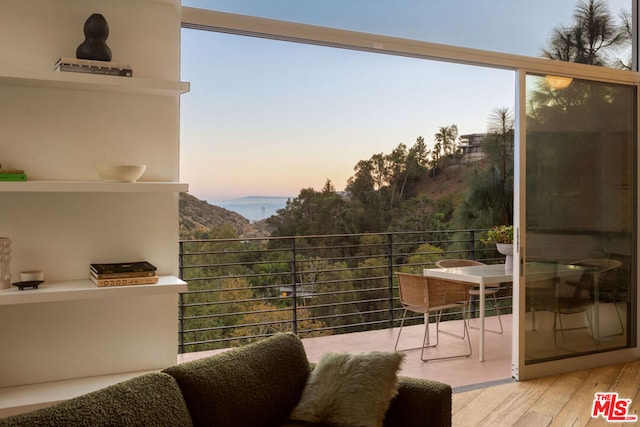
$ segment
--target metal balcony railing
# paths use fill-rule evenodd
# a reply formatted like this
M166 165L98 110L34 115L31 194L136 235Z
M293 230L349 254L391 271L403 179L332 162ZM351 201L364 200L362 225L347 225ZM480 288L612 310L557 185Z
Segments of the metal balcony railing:
M481 230L447 230L443 231L399 232L365 234L300 236L240 239L195 240L179 242L180 277L188 283L189 291L179 295L179 353L207 350L236 346L246 341L280 332L293 332L305 337L318 336L397 327L403 311L398 299L396 271L419 273L443 258L463 258L481 260L488 263L504 261L495 250L480 243ZM500 293L501 305L506 313L511 312L511 290L506 287ZM449 312L447 318L460 318L461 312ZM414 315L408 322L419 322L423 318Z

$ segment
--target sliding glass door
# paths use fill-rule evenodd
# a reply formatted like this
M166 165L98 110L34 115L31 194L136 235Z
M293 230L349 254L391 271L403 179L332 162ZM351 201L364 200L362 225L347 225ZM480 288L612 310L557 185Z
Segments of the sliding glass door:
M531 74L521 75L520 83L525 87L519 92L525 99L521 102L519 190L520 195L519 316L518 377L538 376L537 372L561 371L569 364L583 363L585 367L600 363L606 352L606 358L621 357L636 345L636 195L637 191L636 152L636 86Z

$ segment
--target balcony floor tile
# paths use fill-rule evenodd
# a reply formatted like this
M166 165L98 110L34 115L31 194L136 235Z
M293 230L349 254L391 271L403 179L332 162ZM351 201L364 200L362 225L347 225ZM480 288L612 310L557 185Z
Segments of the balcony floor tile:
M477 329L470 329L472 356L444 360L423 362L420 357L420 349L405 351L406 356L400 374L405 376L437 380L449 384L455 389L464 390L511 379L512 325L512 315L503 315L502 319L504 330L503 334L485 332L485 361L480 362L478 356L478 341L479 333ZM318 362L326 352L336 352L393 351L399 328L371 331L302 339L310 362ZM435 354L448 355L465 351L466 341L441 332L439 350L425 350L425 356L430 357ZM399 349L418 347L423 339L424 325L415 325L403 328ZM458 334L462 332L462 321L450 321L441 323L441 329ZM486 321L486 327L495 328L498 324L496 318L488 317ZM435 327L430 328L432 343L435 336ZM472 319L473 324L478 321Z
M477 329L470 329L470 334L473 354L469 357L426 362L420 361L420 349L405 351L406 355L400 374L404 376L436 380L451 385L455 391L463 391L511 379L512 323L512 315L502 315L504 331L502 335L488 332L485 335L485 362L480 362L478 358L478 341L479 333ZM317 363L326 352L348 352L393 351L399 328L380 330L359 332L302 339L305 350L310 361ZM424 331L424 325L416 325L403 328L402 335L399 346L400 349L416 347L420 345ZM440 350L429 350L428 357L436 351L446 354L464 351L465 341L445 334L440 333ZM225 350L215 350L182 354L178 356L178 364L218 353ZM441 329L457 333L462 331L462 321L450 321L441 323ZM497 328L497 318L488 317L485 324L489 328ZM434 338L435 327L431 327L431 333ZM473 319L472 324L478 321Z

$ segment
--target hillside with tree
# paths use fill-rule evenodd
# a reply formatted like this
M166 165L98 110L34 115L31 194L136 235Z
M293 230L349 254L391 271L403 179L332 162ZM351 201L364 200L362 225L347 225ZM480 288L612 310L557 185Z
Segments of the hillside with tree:
M401 143L389 153L376 153L366 160L359 161L354 167L355 174L348 180L345 192L337 192L330 179L322 189L305 188L274 215L263 221L253 223L236 213L200 200L188 194L180 194L180 235L182 240L220 238L307 235L350 234L402 231L446 230L460 228L485 228L498 223L511 224L513 159L513 117L507 108L496 110L492 120L493 125L485 137L483 145L485 160L470 162L466 160L460 145L461 141L455 124L443 127L434 135L434 149L428 150L424 137L418 137L412 146Z
M255 237L267 237L269 233L265 228L263 223L251 224L249 220L237 213L221 207L210 204L206 201L201 200L190 194L186 193L180 193L179 204L180 230L180 239L184 240L238 237L246 238Z
M434 135L433 149L429 150L423 137L418 137L412 146L401 143L389 153L376 153L367 160L361 160L354 167L354 175L349 179L344 194L337 193L330 179L320 191L310 188L304 189L274 216L267 219L274 236L373 233L392 231L432 231L471 228L487 228L496 224L511 224L513 191L513 116L508 108L499 108L491 117L491 125L481 146L486 158L479 162L466 162L456 124L444 126Z
M269 236L274 229L265 220L253 222L233 211L211 204L188 193L180 193L180 239L185 240L215 238L225 238L236 237L240 238L263 237ZM456 200L461 198L466 186L465 176L473 171L486 168L486 161L480 161L474 164L464 163L448 167L446 172L435 176L426 176L416 182L416 192L427 199L437 201L442 200L443 205L450 199Z

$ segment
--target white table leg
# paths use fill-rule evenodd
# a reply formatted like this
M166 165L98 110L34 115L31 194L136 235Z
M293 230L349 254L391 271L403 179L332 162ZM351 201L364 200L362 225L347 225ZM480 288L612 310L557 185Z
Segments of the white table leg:
M426 338L426 342L423 342L423 345L430 345L430 340L429 321L429 313L425 313L424 316L425 327L426 333L425 332Z

